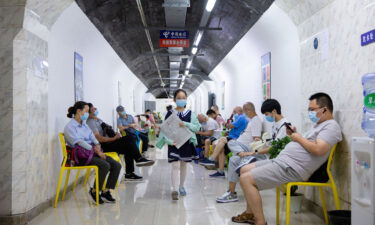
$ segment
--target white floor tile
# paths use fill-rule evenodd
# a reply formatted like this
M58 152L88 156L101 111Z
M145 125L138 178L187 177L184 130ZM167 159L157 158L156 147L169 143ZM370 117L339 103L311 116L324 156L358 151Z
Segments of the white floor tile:
M145 168L141 168L140 171L144 177L144 181L140 182L122 182L117 191L114 192L114 196L117 200L117 204L104 204L96 208L87 194L88 187L79 186L75 193L68 193L64 202L59 201L58 208L50 208L30 222L31 225L48 225L52 224L61 225L71 224L78 225L94 224L99 225L186 225L213 225L236 224L231 222L231 217L240 213L245 209L245 204L242 192L238 186L239 202L220 204L215 202L216 197L222 195L227 188L227 183L226 179L209 179L208 176L213 171L208 171L202 167L194 163L190 163L186 183L187 197L181 197L179 201L172 201L170 195L170 166L166 159L166 150L153 150L150 152L151 158L158 160L153 167ZM262 191L264 210L269 225L275 224L275 190ZM304 211L301 213L292 215L292 223L297 225L324 224L320 218L309 212Z

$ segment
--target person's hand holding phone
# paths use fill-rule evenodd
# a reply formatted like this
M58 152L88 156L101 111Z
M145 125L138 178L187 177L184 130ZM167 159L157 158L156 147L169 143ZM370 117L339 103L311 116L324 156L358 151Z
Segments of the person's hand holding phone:
M289 123L284 123L284 124L286 128L287 135L290 136L294 133L296 133L296 127L290 125L292 124Z

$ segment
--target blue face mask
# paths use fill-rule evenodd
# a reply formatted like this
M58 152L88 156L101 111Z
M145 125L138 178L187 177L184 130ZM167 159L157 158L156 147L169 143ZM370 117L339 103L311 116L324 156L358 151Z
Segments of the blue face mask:
M97 109L94 113L94 116L98 116L99 112Z
M275 122L275 118L271 116L265 116L265 118L267 121L273 123L271 122Z
M120 113L122 114L120 115L126 116L127 115L126 111L124 111Z
M83 113L85 114L80 117L82 121L84 121L88 119L89 115L89 113L87 112L85 113Z
M318 117L317 116L317 112L313 111L309 111L308 114L309 117L312 122L315 123L319 122L320 118Z
M187 102L185 99L178 99L177 98L176 103L177 106L182 108L186 106Z

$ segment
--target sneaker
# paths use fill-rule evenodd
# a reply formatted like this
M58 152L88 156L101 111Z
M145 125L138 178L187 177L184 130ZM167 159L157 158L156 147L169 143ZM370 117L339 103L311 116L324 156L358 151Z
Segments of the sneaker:
M177 191L173 191L171 194L172 198L172 200L178 200L179 199L178 196L178 192Z
M136 166L138 167L149 166L153 165L155 162L153 160L149 160L145 158L142 158L136 162Z
M89 193L93 200L96 205L96 193L94 193L93 188L90 188L90 189ZM104 202L102 199L100 193L99 195L99 204L103 204Z
M221 172L217 171L216 173L209 175L209 176L214 178L219 177L225 177L225 173L223 172Z
M222 203L237 202L238 200L237 193L235 192L233 193L229 191L227 192L225 192L222 196L217 198L216 200L218 203Z
M215 161L212 161L206 158L204 159L199 163L200 165L209 166L215 166Z
M112 196L109 190L106 192L102 192L101 197L104 198L107 202L111 203L115 203L116 201Z
M179 194L182 196L186 196L187 192L186 194L186 191L184 187L180 187L179 190Z
M143 179L144 178L133 173L130 174L125 174L125 180L132 181L139 181Z

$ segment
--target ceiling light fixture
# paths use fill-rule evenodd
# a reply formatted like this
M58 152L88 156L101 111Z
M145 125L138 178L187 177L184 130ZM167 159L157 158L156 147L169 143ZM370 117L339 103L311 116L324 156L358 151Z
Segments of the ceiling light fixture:
M194 56L197 52L198 48L197 47L193 47L192 49L192 53Z
M190 60L188 60L187 64L186 69L189 69L191 67L192 61Z
M185 70L185 74L184 72L185 76L189 74L189 70Z
M208 0L207 3L206 7L206 11L211 12L216 2L216 0Z
M194 42L194 46L198 46L200 41L201 41L202 35L203 35L203 31L198 31L197 37L195 41Z

